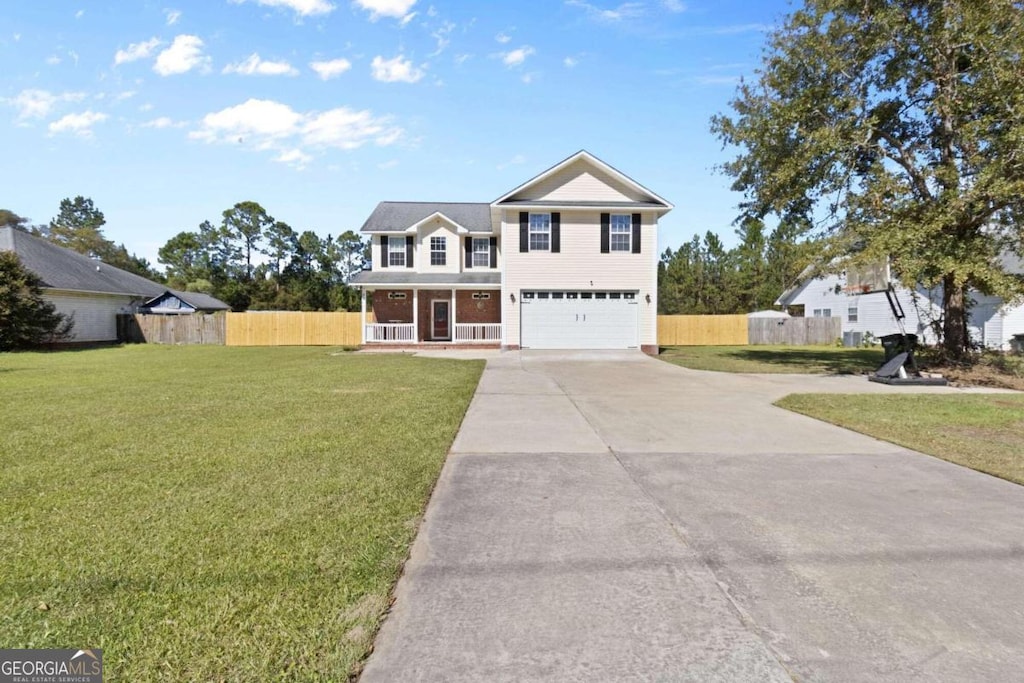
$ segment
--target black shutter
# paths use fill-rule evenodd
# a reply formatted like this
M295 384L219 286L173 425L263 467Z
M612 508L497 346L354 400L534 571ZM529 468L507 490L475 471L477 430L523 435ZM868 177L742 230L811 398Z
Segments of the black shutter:
M465 268L469 269L473 267L472 261L473 239L472 237L466 237L464 246L465 256Z
M560 253L560 213L554 211L551 215L551 253Z
M414 265L413 259L414 245L414 237L410 235L406 237L406 267L412 268Z
M493 236L489 238L490 268L497 268L497 238Z
M637 254L641 253L641 214L635 212L632 216L632 253Z
M600 253L610 253L610 213L602 213L600 217L601 224L600 243Z
M519 219L520 227L519 252L529 252L529 212L520 212Z
M388 253L388 236L382 235L380 239L380 262L379 267L384 268L388 267L389 256Z

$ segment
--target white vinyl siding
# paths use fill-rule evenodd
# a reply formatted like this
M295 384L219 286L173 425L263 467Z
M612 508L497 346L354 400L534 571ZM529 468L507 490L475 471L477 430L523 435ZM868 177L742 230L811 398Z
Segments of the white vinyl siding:
M116 318L118 314L135 312L138 304L141 300L126 296L78 293L55 290L44 290L44 298L53 303L59 313L73 315L74 320L73 335L71 341L79 343L90 342L111 342L117 340L117 331Z
M622 254L615 259L614 267L609 267L607 256L600 253L600 212L593 210L561 211L560 224L560 253L534 252L522 253L515 246L505 252L502 300L506 344L520 344L520 306L510 301L510 293L518 299L522 290L632 291L637 293L639 341L641 345L656 345L656 313L657 231L654 213L643 213L640 254ZM503 215L503 235L517 235L519 224L518 210L506 210Z
M843 332L871 333L876 339L884 335L897 333L899 329L890 309L884 292L850 297L841 290L846 281L838 275L830 275L823 278L808 280L791 298L789 306L803 305L805 316L813 317L816 310L824 312L847 311L852 305L857 307L857 320L853 322L843 318ZM905 326L908 333L916 334L927 343L934 343L935 337L927 323L929 316L926 311L931 310L933 316L938 316L938 308L929 301L929 292L918 292L916 306L912 292L897 285L897 297L906 315Z
M538 200L575 202L580 201L651 201L649 196L632 188L585 162L580 160L513 196L508 200Z

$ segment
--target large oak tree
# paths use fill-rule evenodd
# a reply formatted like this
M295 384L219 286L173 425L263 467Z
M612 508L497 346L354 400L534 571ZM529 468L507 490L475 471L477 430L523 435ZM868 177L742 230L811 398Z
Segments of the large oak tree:
M740 154L724 168L735 179L734 188L745 193L744 215L759 217L769 215L809 217L829 237L833 254L856 252L855 261L889 257L903 283L942 287L944 349L957 358L968 348L967 317L970 290L1014 299L1024 293L1021 279L1005 271L1001 256L1024 253L1024 42L1024 4L1018 0L808 0L769 36L764 58L755 81L741 84L731 105L735 113L714 117L711 128L727 145L739 146Z

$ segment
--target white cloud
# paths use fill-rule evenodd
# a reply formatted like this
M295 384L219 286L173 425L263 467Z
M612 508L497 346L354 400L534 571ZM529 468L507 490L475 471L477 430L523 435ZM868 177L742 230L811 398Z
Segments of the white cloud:
M154 105L150 103L146 103L141 105L140 104L139 111L144 112L151 111L154 107Z
M418 15L418 12L412 12L407 14L400 19L399 24L402 28L406 26Z
M455 23L448 21L444 21L440 27L431 33L431 37L436 40L436 49L428 56L433 57L442 53L450 43L450 35L456 27Z
M45 60L48 65L60 65L61 61L60 57L56 55L51 55Z
M662 0L662 6L671 13L680 13L686 11L687 7L681 0Z
M155 72L162 76L166 76L186 73L195 68L205 69L209 67L210 58L202 54L204 43L198 36L184 34L176 36L170 47L164 50L159 54L153 67Z
M382 56L376 56L371 63L371 72L374 79L383 82L399 82L414 83L420 80L425 74L424 70L414 66L410 60L404 59L404 55L399 55L387 61Z
M262 60L256 52L238 64L230 64L224 67L222 73L227 74L234 73L242 75L280 76L278 75L293 76L298 75L298 70L285 61L270 61Z
M92 127L96 124L105 121L108 117L106 114L93 112L89 110L84 112L76 114L69 114L56 121L49 124L48 129L51 135L67 132L84 138L88 138L92 136Z
M511 159L504 163L496 165L496 170L503 170L510 166L516 165L520 165L526 162L525 156L521 154L515 154Z
M18 112L17 120L21 122L35 118L44 118L51 112L55 105L61 102L77 102L85 98L85 94L78 92L67 92L56 95L47 91L39 89L25 89L13 98L2 101L16 108Z
M255 2L260 5L269 7L289 9L293 11L300 16L313 16L331 13L336 6L326 0L230 0L236 4L241 4L245 2Z
M277 152L275 160L293 165L304 165L311 160L311 152L329 149L351 150L370 143L380 146L392 145L402 138L404 131L393 124L390 116L377 116L368 110L358 111L343 107L320 112L299 113L286 104L270 100L251 99L242 104L209 114L204 117L199 128L189 134L189 138L209 143L231 143L244 145L252 149Z
M380 163L376 166L381 170L389 170L394 168L399 165L399 161L393 159L388 161Z
M167 8L163 10L166 17L166 26L172 26L178 23L182 15L181 11L174 9Z
M503 32L501 32L494 37L496 41L501 44L506 44L511 41L511 37Z
M408 14L410 9L415 5L417 0L355 0L354 4L370 12L370 18L372 22L382 17L390 17L402 19Z
M509 67L515 67L523 64L529 56L535 54L535 49L528 45L503 53L499 53L504 64Z
M573 68L578 65L579 61L577 57L568 56L563 59L563 63L566 68Z
M463 53L456 56L453 60L456 65L460 66L472 57L472 55L467 53Z
M638 17L644 15L644 4L637 2L625 2L612 9L604 9L591 4L582 0L565 0L566 4L572 6L579 7L585 10L588 16L596 20L606 22L618 22L624 20Z
M126 50L119 50L115 53L114 62L115 66L118 65L135 61L141 59L148 58L162 42L159 38L154 37L149 40L130 44Z
M75 18L78 19L82 18L85 14L85 10L83 9L79 9L75 14Z
M352 65L350 61L344 58L337 59L311 62L309 65L312 70L317 73L320 78L325 81L336 77L348 71Z
M114 99L117 101L123 101L133 97L138 93L135 91L122 91L116 95Z
M532 73L529 73L522 75L521 80L523 83L528 85L532 83L536 75L536 74Z
M164 129L171 128L179 128L187 124L184 122L176 122L170 118L165 116L162 116L141 124L141 127L146 128Z

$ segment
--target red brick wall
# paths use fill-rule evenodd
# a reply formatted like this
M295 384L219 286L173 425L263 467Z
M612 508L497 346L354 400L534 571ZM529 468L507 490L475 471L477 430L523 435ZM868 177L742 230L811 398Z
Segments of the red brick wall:
M478 291L459 290L456 297L457 307L457 323L497 323L501 321L500 290L480 290L481 293L486 293L490 295L489 299L473 300L472 295Z
M409 323L413 322L413 290L377 290L372 293L372 303L375 319L379 324L394 321ZM407 297L403 300L388 299L388 294L393 291L405 293Z

